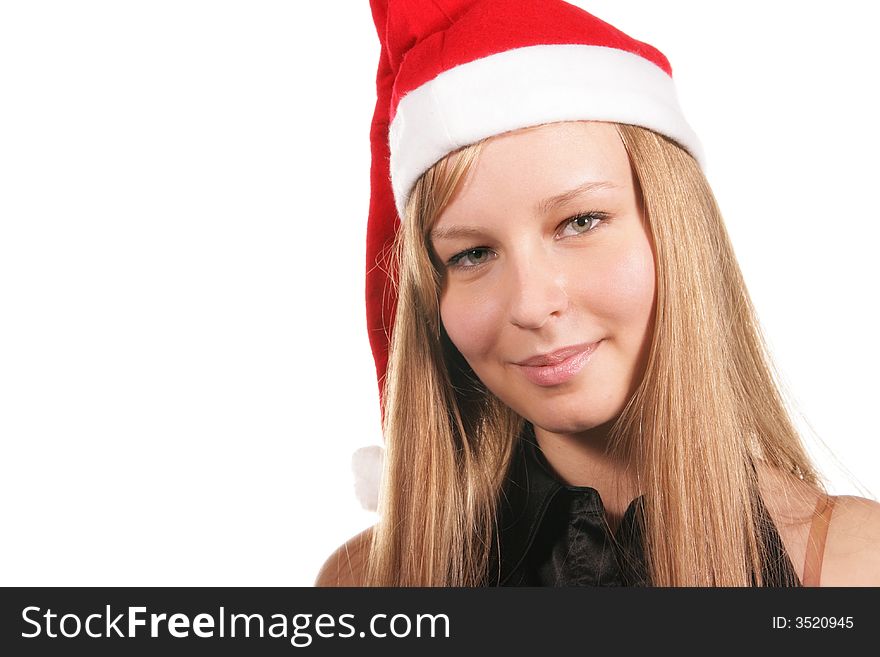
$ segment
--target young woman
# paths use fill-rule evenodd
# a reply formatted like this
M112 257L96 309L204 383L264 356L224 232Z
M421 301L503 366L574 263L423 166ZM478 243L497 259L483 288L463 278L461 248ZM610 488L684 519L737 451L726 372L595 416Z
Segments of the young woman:
M880 505L863 498L828 496L784 407L756 318L717 206L701 169L699 144L677 108L668 62L659 52L564 2L478 1L372 4L383 47L374 131L374 168L368 248L368 303L382 399L386 456L377 525L336 550L318 576L318 585L433 586L542 585L764 586L880 584Z

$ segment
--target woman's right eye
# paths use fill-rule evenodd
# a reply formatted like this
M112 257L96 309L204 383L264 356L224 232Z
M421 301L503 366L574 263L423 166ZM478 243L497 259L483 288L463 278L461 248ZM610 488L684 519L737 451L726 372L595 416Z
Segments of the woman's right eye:
M489 256L491 252L487 247L478 247L465 250L453 256L448 260L447 264L450 268L465 269L476 268L489 260ZM462 262L468 262L472 264L462 264Z

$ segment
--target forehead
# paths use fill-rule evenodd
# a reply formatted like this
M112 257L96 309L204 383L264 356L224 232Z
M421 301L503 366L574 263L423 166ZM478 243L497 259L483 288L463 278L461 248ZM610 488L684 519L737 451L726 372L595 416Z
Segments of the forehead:
M612 183L607 189L627 190L632 188L632 176L628 156L617 130L612 124L597 122L566 122L546 125L496 136L484 143L479 156L437 222L438 225L460 217L474 218L483 214L510 211L514 208L533 207L537 202L591 181Z

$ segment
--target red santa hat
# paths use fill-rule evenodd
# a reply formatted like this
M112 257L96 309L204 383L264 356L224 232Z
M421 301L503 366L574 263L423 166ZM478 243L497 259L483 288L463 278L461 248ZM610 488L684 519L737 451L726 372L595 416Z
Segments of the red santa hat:
M412 186L425 171L449 153L487 137L543 123L579 120L608 121L642 126L675 140L702 163L701 145L682 115L667 58L656 48L632 38L585 11L560 0L370 0L381 49L377 78L377 101L371 128L372 164L367 240L366 289L368 331L382 395L396 303L395 288L389 261L391 247Z

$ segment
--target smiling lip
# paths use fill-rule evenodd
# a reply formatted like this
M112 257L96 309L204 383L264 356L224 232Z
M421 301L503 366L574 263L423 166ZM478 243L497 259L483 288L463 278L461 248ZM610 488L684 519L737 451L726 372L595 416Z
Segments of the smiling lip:
M586 365L602 340L595 342L567 347L548 354L536 356L516 364L520 367L527 378L537 385L546 386L558 385L574 377Z

